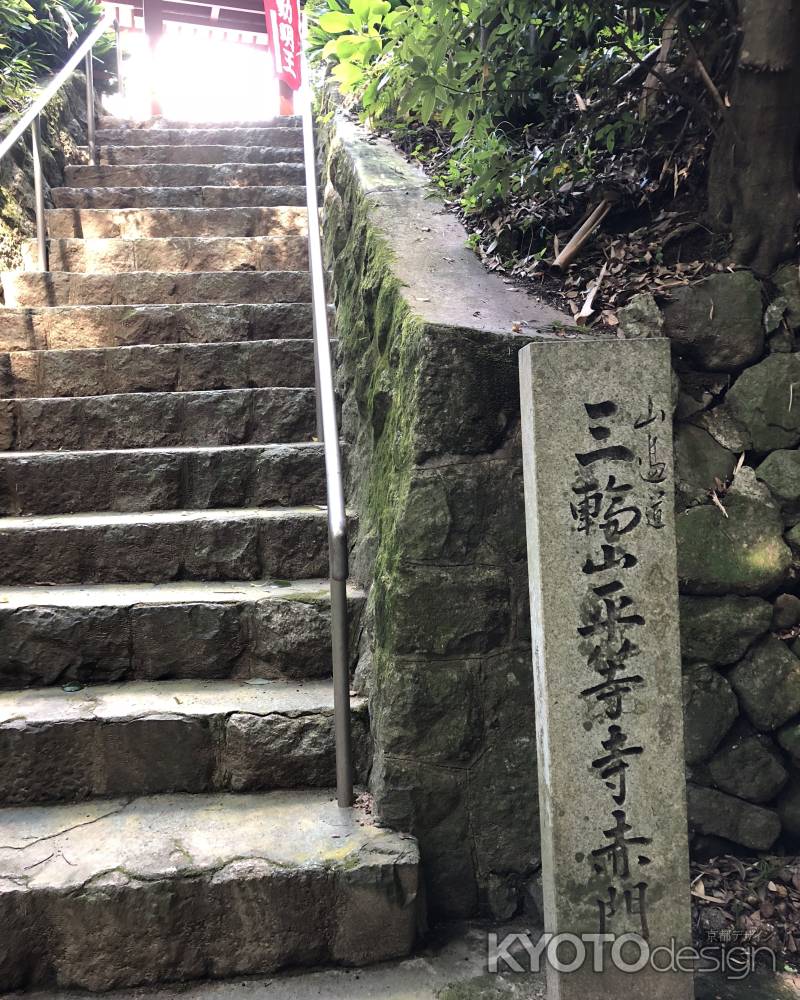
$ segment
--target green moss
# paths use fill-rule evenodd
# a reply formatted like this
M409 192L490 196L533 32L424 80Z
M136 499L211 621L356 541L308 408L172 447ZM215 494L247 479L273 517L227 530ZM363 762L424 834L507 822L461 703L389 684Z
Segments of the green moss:
M495 975L486 975L468 981L449 984L435 994L437 1000L504 1000L515 995L514 991Z

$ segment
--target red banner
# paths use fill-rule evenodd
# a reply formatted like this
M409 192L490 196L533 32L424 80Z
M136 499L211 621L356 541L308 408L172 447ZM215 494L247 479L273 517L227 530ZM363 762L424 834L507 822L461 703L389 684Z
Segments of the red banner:
M293 90L298 90L301 84L301 44L299 0L264 0L267 25L274 60L276 76Z

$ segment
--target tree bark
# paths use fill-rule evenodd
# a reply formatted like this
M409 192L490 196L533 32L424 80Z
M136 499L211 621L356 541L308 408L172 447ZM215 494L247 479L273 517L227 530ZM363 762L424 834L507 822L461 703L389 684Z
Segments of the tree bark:
M731 256L735 262L750 267L758 274L768 276L780 262L797 254L796 230L800 216L800 193L798 189L798 152L800 148L800 0L740 0L741 46L730 96L731 103L711 157L709 185L709 206L713 228L732 237Z

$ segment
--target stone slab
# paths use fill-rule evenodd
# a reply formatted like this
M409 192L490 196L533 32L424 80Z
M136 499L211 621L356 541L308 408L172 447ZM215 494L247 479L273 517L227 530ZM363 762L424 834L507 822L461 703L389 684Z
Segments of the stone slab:
M306 206L306 192L304 186L294 185L278 185L231 187L221 185L189 186L129 186L63 187L50 189L53 203L57 208L116 208L120 209L150 207L227 208L253 206Z
M0 311L0 349L8 351L29 350L65 350L173 343L222 343L289 338L309 339L312 335L312 305L305 303L247 304L206 304L178 303L169 305L74 305L15 309L7 307Z
M0 688L11 689L74 682L97 684L130 679L159 680L188 678L209 679L233 678L308 679L330 676L332 670L328 581L315 579L294 582L246 581L185 581L156 584L12 587L0 588ZM348 617L351 633L350 650L357 650L364 594L352 588L348 589Z
M691 934L673 490L670 357L668 341L608 342L586 340L572 343L534 343L521 351L520 370L542 840L545 929L550 933L636 935L651 947L690 944ZM633 976L612 963L609 940L603 974L592 972L591 960L569 975L548 966L550 1000L617 998L688 1000L693 996L691 977L656 972L648 965ZM634 962L642 952L636 944L623 956ZM567 963L574 954L567 945L560 957Z
M184 580L300 579L324 576L328 574L327 521L325 509L262 508L197 511L164 511L129 514L81 514L40 517L7 518L0 520L0 550L5 555L0 570L0 585L153 582Z
M98 511L124 512L186 509L190 510L232 507L290 506L305 503L324 504L326 500L323 447L319 444L253 445L215 447L0 453L0 516L41 515Z
M188 345L150 345L104 349L54 350L0 354L0 398L70 397L149 392L188 392L270 387L305 388L314 386L313 342L309 340L279 339L237 343Z
M304 165L300 163L242 164L232 162L223 164L162 164L140 165L74 165L65 167L65 184L74 187L111 187L142 186L146 187L225 186L242 186L303 185L305 180Z
M275 271L302 271L308 267L307 240L301 236L218 237L182 236L178 237L122 239L115 238L53 239L49 241L49 263L51 271L119 273L124 272L200 272L249 270L258 272ZM23 266L30 271L38 271L38 255L35 241L28 241L22 247Z
M486 331L552 336L570 322L565 315L549 307L536 298L506 284L499 275L488 273L468 244L468 234L458 219L445 208L438 193L422 170L413 166L385 139L377 138L341 114L336 115L336 135L358 180L359 191L369 199L371 224L384 233L393 258L392 270L403 286L403 293L413 313L428 323Z
M46 217L49 237L62 238L154 238L200 236L245 237L259 236L306 235L307 211L302 207L270 207L254 206L247 208L135 208L118 209L60 208L47 210Z
M330 680L291 682L280 680L239 681L193 680L132 681L66 692L57 687L0 692L0 753L4 762L0 777L0 804L14 804L80 800L92 797L214 791L262 791L277 788L332 787L335 783L335 743L333 723L333 690ZM351 702L354 757L358 782L365 779L368 747L368 720L365 700L356 698Z
M304 157L301 145L283 147L269 144L255 145L206 144L202 143L184 144L132 144L129 139L125 144L106 145L100 148L99 161L100 165L169 164L184 163L199 164L253 163L258 164L283 163L300 163ZM89 153L83 147L80 152Z
M191 121L168 118L164 116L151 116L140 119L101 114L98 118L98 129L114 128L143 130L158 132L165 129L191 130L217 128L272 128L276 127L297 128L303 123L299 115L282 116L260 119L228 119L222 123L218 120L210 121Z
M182 986L175 985L144 991L123 990L107 994L107 1000L277 1000L370 1000L541 1000L548 1000L544 975L526 970L521 949L514 948L521 958L524 972L515 971L501 963L498 973L486 973L487 936L492 933L501 941L509 935L529 934L535 942L539 933L529 920L519 918L504 923L470 922L436 926L410 957L359 969L329 967L247 979L211 981ZM739 981L726 979L723 974L705 973L696 978L695 1000L796 1000L800 995L800 975L759 971ZM81 990L58 993L58 1000L94 1000L93 995ZM53 1000L52 993L29 993L26 1000Z
M358 811L339 810L328 791L306 791L245 795L183 795L53 806L7 808L0 812L0 905L5 943L0 953L0 989L59 987L96 990L215 977L265 974L287 965L313 965L328 961L358 966L408 954L415 942L421 902L415 839L371 825Z
M300 128L291 127L235 128L219 124L211 128L157 128L129 127L99 128L96 133L96 139L99 146L158 146L229 145L242 147L253 146L263 146L279 148L302 147L302 132Z
M130 393L69 398L65 397L0 400L0 446L5 450L28 451L117 449L198 445L205 446L310 441L316 430L315 395L313 388L286 389L270 387L258 389L219 390L198 392L160 392Z
M273 272L238 271L220 272L135 272L124 274L54 272L44 273L10 271L0 273L6 305L15 307L38 306L193 303L290 303L310 301L310 285L308 272L279 271Z

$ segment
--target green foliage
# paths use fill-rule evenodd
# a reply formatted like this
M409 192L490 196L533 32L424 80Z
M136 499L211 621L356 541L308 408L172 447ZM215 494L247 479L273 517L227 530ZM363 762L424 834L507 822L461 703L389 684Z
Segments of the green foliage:
M57 70L64 64L75 41L97 22L101 12L99 7L90 0L3 0L0 10L0 113L18 109L29 100L38 79Z
M397 20L398 14L392 9L399 4L399 0L339 0L328 0L327 8L316 12L309 34L309 47L312 54L334 63L332 72L345 92L354 91L365 82L369 66L381 56L387 32Z
M506 197L576 184L588 173L599 150L610 151L639 142L642 130L633 116L616 114L613 104L603 110L612 81L646 53L657 37L663 14L651 8L630 10L626 5L605 0L587 3L567 0L411 0L375 2L371 0L328 0L327 10L312 1L310 8L312 54L329 64L344 93L351 94L367 118L400 128L417 122L446 132L452 155L439 173L442 184L460 194L464 210L479 211ZM581 116L580 105L597 107L591 127L572 129Z

